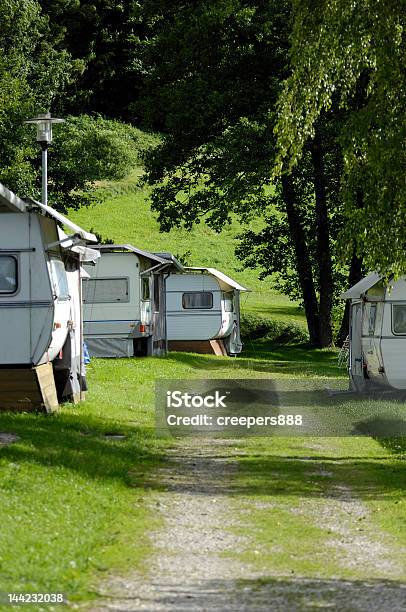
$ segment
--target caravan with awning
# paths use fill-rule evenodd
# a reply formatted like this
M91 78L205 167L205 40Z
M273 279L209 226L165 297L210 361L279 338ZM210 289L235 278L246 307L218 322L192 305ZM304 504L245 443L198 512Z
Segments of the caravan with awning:
M377 273L371 273L339 297L350 300L349 365L349 373L351 385L356 391L362 391L374 387L383 388L406 389L406 278L402 277L397 280L385 281L382 276Z
M242 348L240 333L240 293L248 290L244 287L215 268L197 267L185 267L182 273L171 273L166 282L167 335L170 350L180 350L199 352L212 352L225 355L235 355L241 352ZM166 253L158 253L158 255L165 257Z
M82 319L81 262L98 257L98 253L87 247L87 243L97 242L95 237L70 221L51 207L32 200L23 200L0 184L0 408L25 410L30 409L41 409L51 410L57 406L59 401L71 400L76 401L82 397L84 385ZM64 234L61 225L70 231L70 235Z
M121 245L108 244L96 246L101 255L96 264L86 266L89 277L84 284L84 333L90 355L96 357L115 357L156 356L165 354L167 348L165 279L171 269L183 270L183 266L174 258L168 260L149 252L127 244Z

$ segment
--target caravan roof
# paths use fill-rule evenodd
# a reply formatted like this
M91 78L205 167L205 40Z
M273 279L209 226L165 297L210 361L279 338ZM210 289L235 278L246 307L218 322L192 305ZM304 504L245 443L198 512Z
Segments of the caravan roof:
M40 212L45 213L56 220L62 225L64 225L72 230L81 238L87 242L97 242L97 239L95 235L86 231L68 219L63 215L51 207L31 199L25 200L20 198L10 190L0 183L0 212L19 212L23 213L28 212L34 208L38 208Z
M161 264L167 264L168 262L163 258L153 253L137 248L132 245L126 244L98 244L97 248L105 252L124 252L129 251Z
M206 272L217 278L221 282L231 287L240 291L249 291L249 290L223 273L214 268L204 267L188 267L184 269L187 270Z
M359 299L370 289L379 282L383 278L380 274L376 272L372 272L362 279L352 287L348 290L340 295L340 299Z

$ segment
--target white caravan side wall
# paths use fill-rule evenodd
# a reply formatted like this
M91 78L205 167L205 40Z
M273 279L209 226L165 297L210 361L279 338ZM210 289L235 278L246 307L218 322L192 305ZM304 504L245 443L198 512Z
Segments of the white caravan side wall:
M0 293L0 365L37 365L46 355L51 341L54 319L54 304L41 232L40 219L35 213L2 213L0 223L0 235L1 255L15 257L18 277L17 290L12 294ZM55 226L55 222L47 219L41 219L45 223Z
M112 301L100 303L96 302L86 302L86 285L88 281L84 281L84 332L86 337L109 338L127 337L134 332L134 323L141 320L140 280L140 259L133 253L127 253L117 252L115 253L102 253L95 266L89 265L84 266L90 277L90 281L95 280L122 279L118 281L123 287L126 282L128 294L122 301ZM123 299L121 294L118 299Z
M220 337L222 331L223 320L222 291L218 282L213 276L205 274L172 274L166 280L167 333L168 340L208 340ZM183 293L193 293L195 292L210 292L213 297L212 309L184 309L182 303ZM225 332L229 326L227 320L224 327Z
M392 287L387 289L385 295L385 303L382 329L381 346L382 360L386 378L389 385L397 389L406 389L406 283L405 279L401 279L392 285ZM398 327L396 328L394 308L398 307L398 317L400 313L405 319L405 326Z

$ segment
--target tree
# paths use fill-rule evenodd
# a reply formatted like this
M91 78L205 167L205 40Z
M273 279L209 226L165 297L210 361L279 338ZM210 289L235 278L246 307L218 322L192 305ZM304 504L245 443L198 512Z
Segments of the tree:
M68 116L65 123L55 129L49 164L50 183L49 188L49 199L53 206L59 210L64 211L69 208L76 208L98 202L103 196L103 191L94 189L94 182L104 180L118 180L127 176L130 170L139 164L144 150L156 142L156 138L145 134L136 128L118 121L105 119L99 116L80 115L76 117Z
M0 153L1 160L0 181L21 194L33 194L36 171L31 162L36 156L35 145L24 121L35 113L48 110L57 92L63 91L73 77L76 67L71 61L68 53L54 42L48 27L48 20L41 12L39 4L34 0L11 0L0 4Z
M137 121L134 110L134 104L138 97L141 83L141 77L138 59L138 41L143 32L143 28L140 18L140 6L137 0L39 0L44 12L48 17L51 30L60 39L72 58L81 62L82 68L68 94L57 98L57 112L67 112L71 114L77 114L97 112L111 118Z
M279 174L287 166L291 168L300 159L302 150L308 140L313 138L318 118L335 103L348 110L348 117L341 134L344 161L343 194L345 205L345 233L341 240L346 258L352 257L353 243L368 268L397 273L404 272L406 261L405 184L406 92L405 49L406 5L405 0L356 0L350 3L343 0L294 0L291 59L292 73L286 82L279 103L279 116L276 128L279 150L276 167ZM362 193L362 206L358 203Z
M274 206L284 216L292 248L290 260L277 255L281 242L275 242L274 259L284 263L279 276L294 276L303 302L312 343L318 346L328 346L332 341L331 311L335 294L331 229L339 217L336 193L341 164L337 162L337 148L328 118L320 122L317 137L310 139L298 173L287 172L272 185L271 172L276 153L274 132L276 103L284 81L289 74L289 4L285 2L249 2L217 0L211 3L149 3L161 8L151 20L155 28L148 40L143 60L146 75L144 107L151 124L161 127L165 134L163 142L147 160L148 176L153 186L152 203L164 231L182 223L187 227L202 220L218 231L236 212L243 221L255 216L271 216ZM273 250L273 236L265 233L268 249ZM265 265L265 273L276 271ZM306 207L301 203L305 192Z

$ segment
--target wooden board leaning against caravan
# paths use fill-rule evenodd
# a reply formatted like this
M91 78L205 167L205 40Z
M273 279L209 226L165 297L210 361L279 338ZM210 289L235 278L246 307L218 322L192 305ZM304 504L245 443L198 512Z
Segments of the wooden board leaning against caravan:
M84 284L84 334L91 355L98 357L127 357L165 354L167 348L165 292L165 279L171 269L183 270L183 266L174 258L166 259L130 245L96 245L102 256L95 264L86 266L89 277Z
M81 398L85 385L85 376L83 360L82 308L81 292L82 273L81 262L97 258L100 254L84 245L97 241L94 235L87 232L50 207L32 200L23 200L0 183L0 408L18 410L42 409L51 410L57 407L58 402L69 400L77 401ZM62 224L72 232L68 237L62 230Z
M196 267L185 267L183 273L171 273L166 282L167 322L167 332L170 350L181 350L195 352L213 353L227 355L235 355L240 353L242 349L242 343L240 333L240 293L248 290L229 277L214 268ZM166 253L157 253L164 257Z
M351 386L354 390L363 391L376 387L381 388L406 389L406 277L386 282L378 273L371 273L364 278L339 297L350 301L350 313L349 338L350 346L348 367Z

